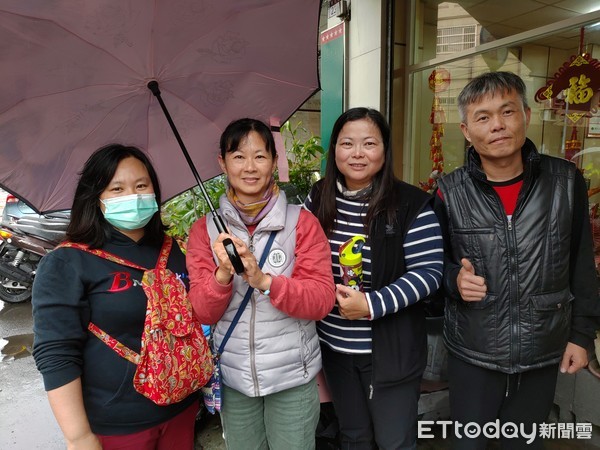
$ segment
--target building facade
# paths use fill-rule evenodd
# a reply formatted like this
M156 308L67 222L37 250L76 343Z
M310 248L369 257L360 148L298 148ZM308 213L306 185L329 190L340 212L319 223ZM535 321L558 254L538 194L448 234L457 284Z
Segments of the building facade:
M467 142L461 133L456 97L469 80L486 71L506 70L519 74L525 81L532 113L528 136L543 153L572 160L582 170L589 185L591 216L600 239L600 222L597 211L600 200L600 54L600 0L460 0L452 2L433 0L325 0L323 4L320 49L321 54L320 131L325 148L334 121L342 111L354 106L369 106L380 110L387 116L392 127L395 171L399 177L412 184L430 189L437 174L450 172L463 164ZM569 85L574 71L578 79ZM568 89L560 89L564 81Z

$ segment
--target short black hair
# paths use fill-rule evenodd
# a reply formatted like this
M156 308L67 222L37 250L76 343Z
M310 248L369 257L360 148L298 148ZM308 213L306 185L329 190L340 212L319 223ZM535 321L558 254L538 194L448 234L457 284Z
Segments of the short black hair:
M160 187L157 175L148 156L137 147L129 146L114 143L99 148L89 157L80 173L80 177L76 189L71 211L71 217L66 236L69 241L87 244L91 248L101 248L110 235L112 227L105 219L99 205L99 197L113 178L120 162L125 158L134 157L144 164L150 177L155 195L157 204L161 205L161 196ZM145 227L145 237L150 243L160 245L164 237L164 227L158 211Z
M461 122L466 123L466 110L467 106L478 101L483 97L489 94L506 93L514 91L519 95L522 101L524 109L528 109L528 105L526 95L526 87L521 77L511 72L500 71L498 72L488 72L480 75L474 78L466 85L458 96L457 101Z

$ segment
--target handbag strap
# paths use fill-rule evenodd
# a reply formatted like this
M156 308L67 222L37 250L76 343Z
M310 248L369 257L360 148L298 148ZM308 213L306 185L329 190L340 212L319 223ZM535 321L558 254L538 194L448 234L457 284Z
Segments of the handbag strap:
M104 250L98 249L91 249L85 244L67 241L58 245L57 248L63 247L70 248L75 248L121 265L134 268L139 270L146 271L147 269L139 265ZM156 264L156 269L165 269L172 246L172 238L165 234L159 257Z
M249 287L226 333L221 343L217 352L217 357L221 355L225 347L225 346L231 335L241 316L249 301L253 291L256 288ZM261 256L258 266L262 268L267 257L276 235L277 231L272 231L269 237L268 241L264 250Z
M131 349L102 330L93 323L89 322L88 326L88 330L120 356L133 363L137 365L140 361L141 355Z
M139 364L140 359L140 355L105 332L96 325L90 321L88 324L88 330L120 356L135 364ZM56 247L75 248L121 265L134 268L143 271L147 271L148 269L127 260L104 250L98 249L91 249L85 244L66 241ZM159 257L156 264L157 269L165 270L173 241L170 236L165 234Z

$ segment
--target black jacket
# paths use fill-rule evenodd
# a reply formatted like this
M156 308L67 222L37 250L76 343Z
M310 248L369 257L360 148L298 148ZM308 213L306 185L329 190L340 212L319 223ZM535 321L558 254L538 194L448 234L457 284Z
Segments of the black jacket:
M396 313L387 315L372 322L372 373L374 385L390 385L422 377L427 361L427 335L425 325L425 317L424 300L421 301L402 309ZM371 287L376 290L388 285L403 275L406 271L403 247L406 234L420 212L432 199L430 195L416 187L397 180L394 189L393 197L396 211L396 224L389 226L384 212L376 217L370 232L371 240L372 262Z
M441 179L438 185L443 197L448 224L451 262L446 264L444 281L448 295L445 312L444 338L450 353L472 364L507 373L516 373L553 364L561 360L568 339L584 347L590 344L597 326L598 304L598 291L587 209L587 197L582 177L573 164L564 160L539 154L531 141L527 140L522 150L524 165L524 180L512 219L508 219L500 199L481 170L479 157L473 148L469 148L467 164ZM481 302L465 302L459 296L456 284L461 258L468 258L475 268L475 273L486 278L487 294Z

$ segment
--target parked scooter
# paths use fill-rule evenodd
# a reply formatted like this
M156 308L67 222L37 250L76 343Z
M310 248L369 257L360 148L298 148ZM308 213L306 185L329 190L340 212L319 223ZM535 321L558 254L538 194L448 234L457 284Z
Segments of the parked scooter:
M2 223L0 230L0 300L10 303L20 303L30 300L33 281L40 259L46 254L51 251L64 239L70 216L69 212L58 212L45 215L24 215L15 222L11 223Z

